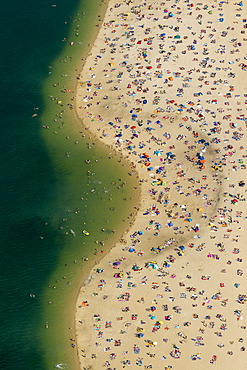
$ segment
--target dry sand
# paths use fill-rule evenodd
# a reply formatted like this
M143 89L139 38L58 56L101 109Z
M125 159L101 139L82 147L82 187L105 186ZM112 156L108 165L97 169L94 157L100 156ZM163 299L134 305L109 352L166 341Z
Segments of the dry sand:
M78 354L82 369L122 369L126 368L161 369L208 369L212 367L220 369L243 369L247 367L246 344L246 238L246 156L245 135L246 129L245 104L247 104L246 69L247 12L242 3L207 1L192 3L188 1L147 1L137 0L118 2L110 0L103 24L83 70L78 77L77 112L85 125L105 143L122 154L130 163L130 172L136 168L141 179L141 198L137 200L138 210L135 220L123 237L91 272L78 297L76 320Z

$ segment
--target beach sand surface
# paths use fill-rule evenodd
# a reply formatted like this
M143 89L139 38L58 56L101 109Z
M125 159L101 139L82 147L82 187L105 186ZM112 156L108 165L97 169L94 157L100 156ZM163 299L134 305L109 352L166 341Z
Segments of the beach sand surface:
M242 2L206 1L195 3L187 1L154 1L128 0L118 3L110 0L103 24L78 79L76 110L84 125L101 140L130 163L130 177L137 170L141 187L141 193L132 212L138 212L121 239L90 273L79 294L76 312L77 350L82 369L122 369L126 368L163 369L232 369L242 369L247 366L246 347L246 248L246 150L245 141L246 123L245 108L247 101L246 77L247 61L245 45L246 40L247 12Z

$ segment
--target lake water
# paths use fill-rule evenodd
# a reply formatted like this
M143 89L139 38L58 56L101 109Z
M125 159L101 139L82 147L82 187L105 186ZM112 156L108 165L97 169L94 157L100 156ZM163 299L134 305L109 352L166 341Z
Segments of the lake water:
M0 287L1 291L0 320L1 324L0 355L0 368L6 370L41 370L55 368L56 364L63 363L65 369L76 370L76 348L72 348L74 310L78 291L83 281L82 277L93 263L95 248L102 249L112 247L123 229L130 211L130 204L136 201L132 190L135 178L128 175L129 169L115 157L110 158L109 150L95 140L83 129L68 105L74 95L77 69L81 66L81 57L95 29L98 17L103 10L102 2L85 0L57 1L41 0L37 2L29 0L22 2L14 0L2 3L1 36L1 134L0 138L1 152L1 205L0 222L2 234L1 241L1 270ZM88 230L89 236L83 235L82 230ZM89 257L89 262L84 262L83 257Z

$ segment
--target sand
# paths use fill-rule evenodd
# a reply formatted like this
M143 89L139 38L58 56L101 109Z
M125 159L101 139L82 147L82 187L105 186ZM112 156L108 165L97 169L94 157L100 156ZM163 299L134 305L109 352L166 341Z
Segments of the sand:
M103 24L78 79L76 107L79 116L86 127L113 150L119 152L130 163L130 177L134 169L140 175L141 195L136 200L136 217L117 244L91 272L78 297L76 316L77 350L82 369L122 369L126 368L161 369L208 369L212 367L220 369L241 369L247 366L246 347L246 305L247 295L245 283L247 264L245 259L246 237L246 157L245 136L246 128L245 105L247 101L245 48L247 20L246 8L242 3L206 1L196 3L176 1L147 1L135 0L116 3L110 0Z

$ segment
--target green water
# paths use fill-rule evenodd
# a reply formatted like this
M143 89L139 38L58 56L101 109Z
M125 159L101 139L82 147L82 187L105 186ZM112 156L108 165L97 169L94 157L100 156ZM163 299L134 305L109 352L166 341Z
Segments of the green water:
M44 313L42 317L41 330L46 360L49 367L59 363L66 364L67 369L76 369L77 354L76 349L71 346L70 338L74 338L74 318L72 314L76 306L76 300L79 289L83 282L82 276L88 268L93 266L95 248L106 250L113 246L124 230L131 205L136 204L138 194L133 194L133 189L136 179L128 175L129 167L125 165L104 146L92 137L81 125L74 112L67 104L74 104L75 88L76 76L82 66L80 60L83 53L85 39L91 42L90 36L94 33L95 14L100 14L101 6L86 8L84 3L83 10L79 9L72 21L72 30L60 56L49 68L51 73L44 85L44 94L48 97L45 101L45 111L39 119L44 140L54 164L54 172L57 179L54 203L54 211L49 224L45 226L59 230L54 248L59 248L59 256L56 268L49 278L47 284L48 288L44 292ZM81 233L84 229L88 231L90 235L86 236ZM82 261L84 257L89 257L89 262ZM79 36L74 36L75 30L79 32ZM72 47L69 42L74 42Z
M95 24L104 7L100 0L75 0L60 0L14 1L1 3L1 36L0 40L1 56L1 87L0 94L1 122L0 200L1 254L0 287L1 296L0 315L1 334L0 343L0 368L4 370L38 370L53 369L56 363L66 363L66 368L72 370L77 369L76 350L72 348L70 339L73 335L74 315L77 295L87 269L93 265L94 249L100 246L95 241L104 241L104 248L112 247L115 242L112 237L117 238L124 228L124 221L130 212L129 204L135 197L132 191L134 179L128 176L128 170L116 158L109 159L109 150L80 132L84 131L74 113L67 105L74 93L62 93L63 86L75 92L76 75L82 64L81 57L96 28ZM86 237L81 233L86 228L91 234ZM124 187L120 186L125 179L129 183ZM89 262L82 262L85 256L89 257ZM75 230L75 238L69 229ZM90 164L86 163L85 159L91 159ZM63 106L56 103L61 99ZM79 26L79 36L75 35ZM68 45L73 40L75 45Z

